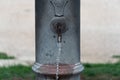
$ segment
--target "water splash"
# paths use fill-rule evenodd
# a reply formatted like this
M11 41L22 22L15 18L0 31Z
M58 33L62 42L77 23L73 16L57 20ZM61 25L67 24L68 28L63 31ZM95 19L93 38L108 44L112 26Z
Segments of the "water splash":
M56 69L56 80L60 79L59 78L59 70L60 58L61 53L62 49L62 43L60 41L58 44L57 42L58 50L58 54L56 60L57 63L55 64L57 64Z

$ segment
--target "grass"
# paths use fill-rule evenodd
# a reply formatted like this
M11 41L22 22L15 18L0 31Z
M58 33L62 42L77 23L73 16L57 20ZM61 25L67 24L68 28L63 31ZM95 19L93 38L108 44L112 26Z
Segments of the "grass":
M34 80L34 74L31 69L31 67L19 65L15 66L7 67L1 67L0 70L0 80Z
M119 63L109 64L111 63L105 64L90 64L88 63L84 64L85 68L85 69L81 74L82 80L120 80L120 63L118 62ZM0 80L36 80L34 79L34 75L33 70L32 72L30 65L29 67L20 65L16 66L6 67L1 67L0 70Z
M5 53L4 52L0 52L0 59L14 59L16 57L12 56L9 56Z
M120 55L113 55L112 58L115 58L120 59Z
M119 63L109 64L111 63L107 64L84 64L85 68L85 69L82 73L84 80L120 80L120 63L118 62Z

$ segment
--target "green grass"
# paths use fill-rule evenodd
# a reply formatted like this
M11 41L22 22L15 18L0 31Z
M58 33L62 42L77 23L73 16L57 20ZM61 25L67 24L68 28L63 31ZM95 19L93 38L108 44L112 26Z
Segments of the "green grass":
M111 57L115 58L120 59L120 55L114 55Z
M9 56L5 53L4 52L0 52L0 59L14 59L16 57L10 56Z
M31 67L19 65L15 66L7 67L1 67L0 70L0 80L34 80L34 74L31 69Z
M120 63L118 62L119 63L109 64L111 63L105 64L91 64L87 63L85 65L84 63L85 69L81 74L82 79L80 80L120 80ZM16 66L6 67L1 67L0 70L0 80L35 80L34 74L33 71L32 72L30 65L29 67L20 65Z
M82 75L84 79L85 80L120 80L120 63L118 62L119 63L109 64L84 64L85 68L85 69L82 73Z

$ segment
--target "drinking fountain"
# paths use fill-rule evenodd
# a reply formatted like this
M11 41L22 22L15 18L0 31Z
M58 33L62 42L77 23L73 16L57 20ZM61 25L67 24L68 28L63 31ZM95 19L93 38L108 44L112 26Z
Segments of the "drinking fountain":
M84 68L82 64L80 62L80 0L35 0L35 32L36 52L36 60L32 68L36 75L36 80L80 80L80 73Z

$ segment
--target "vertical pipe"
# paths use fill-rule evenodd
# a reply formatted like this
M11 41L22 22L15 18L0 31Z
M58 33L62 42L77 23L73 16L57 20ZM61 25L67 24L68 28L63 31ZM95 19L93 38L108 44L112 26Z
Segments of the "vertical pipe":
M81 63L80 62L80 0L35 0L35 19L36 25L35 23L36 33L36 61L32 68L33 70L36 74L36 80L56 80L56 70L57 72L56 65L57 61L56 59L58 56L58 50L57 43L60 42L61 42L62 46L61 53L59 56L60 57L59 66L59 71L58 76L59 74L59 79L57 80L80 80L80 73L83 69L83 67ZM56 41L60 38L56 38L58 37L59 34L61 36L60 40L62 41ZM55 27L58 26L58 23L60 27ZM59 28L59 30L56 29Z

